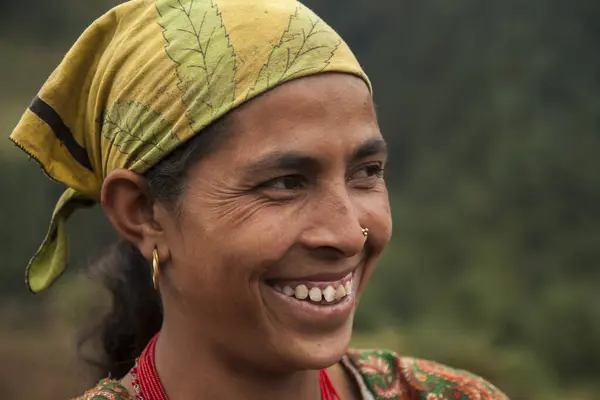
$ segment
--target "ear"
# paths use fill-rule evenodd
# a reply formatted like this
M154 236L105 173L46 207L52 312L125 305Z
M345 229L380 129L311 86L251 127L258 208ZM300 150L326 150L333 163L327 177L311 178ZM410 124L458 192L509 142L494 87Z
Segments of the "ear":
M162 259L166 256L169 250L165 247L164 232L163 228L156 218L157 211L154 206L154 202L147 184L145 178L141 175L125 169L116 169L109 173L103 182L101 196L101 205L108 219L120 236L137 247L146 259L151 260L153 251L157 247Z

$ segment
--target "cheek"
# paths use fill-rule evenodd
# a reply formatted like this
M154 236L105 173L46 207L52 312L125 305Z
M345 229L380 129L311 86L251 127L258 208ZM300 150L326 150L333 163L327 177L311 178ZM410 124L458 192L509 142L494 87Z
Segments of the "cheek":
M202 212L191 212L186 215L181 224L182 235L175 244L178 254L174 256L175 265L180 264L185 265L185 269L197 276L193 278L205 284L221 282L225 286L238 290L242 287L249 288L249 282L257 281L261 274L278 262L293 244L294 238L290 212L286 208L259 204L231 204L226 207L202 206Z
M218 332L234 332L237 336L241 330L248 336L263 330L265 321L264 306L260 290L261 278L265 271L277 265L293 245L295 239L291 212L285 208L267 207L256 209L240 206L231 209L229 213L209 213L210 208L205 208L203 213L188 213L182 221L179 236L173 236L172 262L169 280L178 299L176 306L181 312L186 314L201 327L209 321Z
M214 327L213 331L224 338L229 336L226 332L239 332L243 330L247 336L261 327L261 306L258 287L253 281L253 271L258 260L251 247L241 246L245 241L242 233L230 231L228 235L221 235L219 231L213 231L208 236L199 221L189 218L182 228L183 236L173 244L172 259L169 274L169 297L174 303L169 302L175 310L165 308L166 313L173 312L184 315L186 320L203 331L207 323Z

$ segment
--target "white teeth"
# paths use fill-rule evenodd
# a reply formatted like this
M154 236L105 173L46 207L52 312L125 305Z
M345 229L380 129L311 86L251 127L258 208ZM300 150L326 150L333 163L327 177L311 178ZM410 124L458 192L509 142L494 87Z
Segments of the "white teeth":
M289 286L285 286L283 289L283 293L288 296L293 296L295 295L295 291Z
M347 295L351 294L352 292L352 281L348 281L344 286Z
M322 299L322 292L320 288L314 287L310 289L309 294L310 299L314 302L320 302Z
M307 286L306 286L302 284L298 286L297 286L295 290L295 297L301 300L303 300L307 298L309 293L308 290Z
M352 281L349 281L344 284L339 285L337 287L330 285L323 289L317 287L309 288L304 284L297 285L295 289L288 285L282 287L278 285L273 285L274 289L278 292L285 294L287 296L294 297L300 300L308 299L316 303L322 302L324 300L328 303L338 301L352 293Z
M334 297L335 300L338 300L346 296L346 292L344 286L342 285L340 285L335 292Z
M323 290L323 296L325 300L326 301L330 303L334 301L335 295L336 290L331 286L328 286L327 288Z

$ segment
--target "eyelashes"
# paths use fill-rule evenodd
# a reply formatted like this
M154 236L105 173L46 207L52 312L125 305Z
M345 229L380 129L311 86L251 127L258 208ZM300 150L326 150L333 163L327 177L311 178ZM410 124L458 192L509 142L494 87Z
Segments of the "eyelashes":
M378 162L362 166L354 171L354 172L345 179L349 182L354 183L357 188L369 188L378 182L384 175L384 170L383 163ZM271 179L259 185L259 188L263 190L282 191L297 191L305 189L310 185L310 180L306 177L300 174L291 174Z
M304 176L297 174L292 175L288 175L272 179L260 185L260 187L264 189L279 190L288 190L288 191L302 189L308 187L308 181Z
M376 163L367 165L359 169L352 175L348 177L348 182L352 184L355 188L360 189L369 189L373 188L383 181L384 173L384 167L382 163Z
M377 163L375 164L371 164L367 165L356 171L353 175L348 178L348 180L365 178L378 177L383 177L384 173L384 168L382 163Z

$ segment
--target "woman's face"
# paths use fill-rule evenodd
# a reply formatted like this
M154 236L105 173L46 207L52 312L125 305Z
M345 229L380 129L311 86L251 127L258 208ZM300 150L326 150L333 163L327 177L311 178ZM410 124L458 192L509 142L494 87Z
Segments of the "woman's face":
M324 74L287 83L250 102L233 113L230 126L231 134L226 142L190 170L187 187L181 202L180 214L161 222L170 260L160 281L165 310L165 329L183 329L208 345L211 351L226 352L228 357L269 370L316 369L335 364L345 352L350 340L354 313L360 296L391 233L390 209L382 169L386 161L386 146L379 130L371 97L363 81L351 75ZM363 235L362 228L369 228L368 238Z

